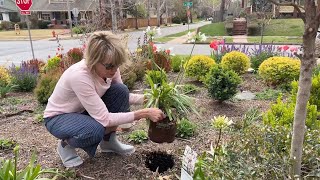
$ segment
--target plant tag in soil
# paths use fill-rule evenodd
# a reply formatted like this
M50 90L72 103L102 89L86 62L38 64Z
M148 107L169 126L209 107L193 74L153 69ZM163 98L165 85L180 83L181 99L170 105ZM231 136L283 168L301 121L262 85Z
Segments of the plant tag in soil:
M193 178L192 178L194 173L195 165L197 158L197 153L191 149L191 147L187 145L185 149L184 154L182 160L181 176L181 180L193 180Z

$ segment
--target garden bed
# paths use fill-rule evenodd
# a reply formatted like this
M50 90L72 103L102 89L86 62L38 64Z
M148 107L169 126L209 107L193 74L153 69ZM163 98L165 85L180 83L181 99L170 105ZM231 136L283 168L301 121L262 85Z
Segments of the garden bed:
M78 179L87 179L90 177L97 179L151 179L159 176L148 169L145 165L146 155L154 151L163 151L171 154L175 162L173 168L161 174L161 176L170 176L170 179L177 179L175 175L180 176L181 162L181 157L187 144L194 150L199 153L210 149L211 142L215 141L217 137L217 132L211 128L211 120L214 116L221 115L225 115L234 121L238 121L251 108L257 108L262 111L266 111L269 107L270 101L261 100L239 101L227 101L221 104L211 99L207 94L207 90L200 84L186 79L183 83L191 83L196 85L200 88L196 93L190 96L195 98L196 105L201 117L193 116L187 118L197 124L197 130L195 136L189 139L184 139L178 138L172 143L157 144L150 141L135 146L136 152L130 156L121 156L114 154L101 153L99 148L95 158L91 159L81 150L79 150L81 156L84 160L84 164L74 170L64 168L56 152L57 139L52 136L45 128L42 123L37 123L37 116L42 113L44 107L38 104L32 93L9 93L6 98L0 99L0 130L0 139L15 140L20 146L19 167L24 167L29 161L34 150L37 156L37 162L45 168L58 168L71 178ZM255 74L244 74L241 90L248 90L252 92L260 92L267 88ZM139 121L128 131L118 131L119 138L128 144L128 137L131 131L139 129L147 130L147 125L146 121ZM14 156L11 150L0 150L0 157L6 159ZM134 90L142 90L147 87L141 82L135 84ZM5 118L3 114L13 114L14 113L18 114ZM177 75L176 73L169 73L169 79ZM131 109L141 108L141 106L135 106Z

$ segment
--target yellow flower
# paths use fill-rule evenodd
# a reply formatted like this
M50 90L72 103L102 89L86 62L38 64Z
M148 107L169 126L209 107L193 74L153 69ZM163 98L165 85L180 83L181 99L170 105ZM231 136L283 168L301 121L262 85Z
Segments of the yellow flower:
M8 71L5 67L1 66L0 67L0 85L4 85L5 86L10 83L11 79L10 75Z
M135 51L138 53L142 52L142 48L139 48Z
M228 117L224 116L217 116L219 117L213 116L215 117L211 120L212 122L212 127L216 129L224 129L231 125L233 122L233 121L228 119Z

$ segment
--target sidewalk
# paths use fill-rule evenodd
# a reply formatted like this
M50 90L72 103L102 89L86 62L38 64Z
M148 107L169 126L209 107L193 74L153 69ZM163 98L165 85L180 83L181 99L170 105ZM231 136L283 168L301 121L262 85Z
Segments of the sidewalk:
M248 43L247 36L248 35L239 35L237 36L232 36L233 38L233 43Z

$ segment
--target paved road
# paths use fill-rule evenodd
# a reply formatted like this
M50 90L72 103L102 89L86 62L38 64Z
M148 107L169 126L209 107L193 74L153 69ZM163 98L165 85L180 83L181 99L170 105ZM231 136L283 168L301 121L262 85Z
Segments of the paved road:
M0 65L5 65L18 64L22 61L32 59L31 47L29 41L0 41ZM49 55L54 57L58 45L56 41L40 40L36 41L33 41L34 51L35 57L39 59L46 60ZM178 54L189 54L192 48L192 45L170 44L165 44L160 46L167 48L173 47L173 53ZM162 28L160 37L188 30L188 26L186 25L176 25L178 26L168 27ZM128 32L129 37L128 46L131 51L135 50L137 46L137 40L139 37L143 38L142 30L138 31ZM74 40L60 40L61 45L64 47L64 52L66 52L70 49L76 47L81 47L81 43L79 39ZM209 54L208 45L197 45L195 49L195 53L202 54ZM205 22L200 22L196 24L190 24L189 29L195 29L211 22L207 21Z

